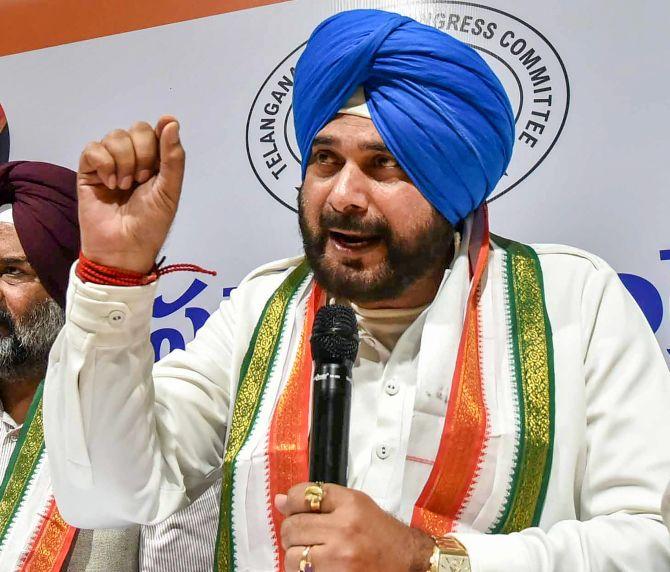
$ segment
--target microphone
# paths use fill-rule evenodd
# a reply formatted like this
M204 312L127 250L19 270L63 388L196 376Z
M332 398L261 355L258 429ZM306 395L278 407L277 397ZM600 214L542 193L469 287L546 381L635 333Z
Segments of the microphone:
M339 305L329 305L321 308L317 313L310 342L314 364L314 374L312 388L312 417L310 443L310 481L315 482L326 482L347 486L348 449L352 383L352 367L358 351L359 341L356 316L350 307Z

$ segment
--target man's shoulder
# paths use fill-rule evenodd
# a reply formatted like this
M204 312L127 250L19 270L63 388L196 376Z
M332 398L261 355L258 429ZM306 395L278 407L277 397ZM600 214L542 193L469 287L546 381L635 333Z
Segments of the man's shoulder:
M609 283L613 280L618 281L617 274L607 262L597 255L579 248L562 244L539 243L527 245L534 250L538 257L542 271L545 288L583 289L590 283Z
M597 255L579 248L562 244L554 244L543 243L529 245L537 254L543 267L548 266L558 266L580 270L585 272L602 271L608 272L612 270L610 266L607 262Z
M246 275L239 286L250 284L252 282L272 280L281 282L290 272L303 262L304 255L297 256L271 261L256 268Z
M265 299L269 298L272 294L298 265L304 260L304 256L294 256L296 257L287 258L270 262L256 268L244 277L235 292L235 297L239 298L242 297L246 298Z
M304 258L300 256L270 262L254 269L242 279L238 286L231 291L229 297L224 298L219 307L217 317L225 322L230 321L235 324L235 334L243 338L250 338L254 327L262 313L268 301L293 270L300 265Z
M600 256L576 247L560 244L530 244L531 248L536 252L540 263L545 291L555 297L579 300L583 303L591 299L595 304L606 288L625 289L616 271Z
M563 244L543 243L532 243L527 245L537 254L543 269L547 266L552 268L556 266L568 267L585 271L601 271L599 270L611 271L610 265L600 257L592 253L576 247ZM508 241L508 239L493 237L494 250L505 250L505 245Z

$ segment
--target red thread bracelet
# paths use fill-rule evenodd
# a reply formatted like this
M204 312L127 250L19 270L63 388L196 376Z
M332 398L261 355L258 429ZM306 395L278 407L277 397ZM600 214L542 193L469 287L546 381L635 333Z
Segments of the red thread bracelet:
M172 264L161 268L164 258L152 267L149 273L145 274L103 265L91 261L80 252L78 264L75 273L83 281L102 285L125 286L140 286L149 284L156 281L161 275L182 271L203 273L216 276L216 272L191 264Z

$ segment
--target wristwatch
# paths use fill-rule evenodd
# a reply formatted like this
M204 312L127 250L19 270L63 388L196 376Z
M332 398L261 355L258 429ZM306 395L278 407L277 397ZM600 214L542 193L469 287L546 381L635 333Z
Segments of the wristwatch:
M466 548L454 537L446 536L448 537L434 538L435 546L430 561L430 569L426 572L471 572L470 561Z

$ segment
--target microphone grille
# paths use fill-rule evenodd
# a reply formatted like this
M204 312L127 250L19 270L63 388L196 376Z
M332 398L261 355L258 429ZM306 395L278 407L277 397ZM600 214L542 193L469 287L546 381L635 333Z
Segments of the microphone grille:
M354 361L358 352L359 341L357 324L357 320L354 312L350 307L341 305L328 305L319 309L315 318L312 335L310 340L313 358L316 361L323 362L343 363L347 361Z

